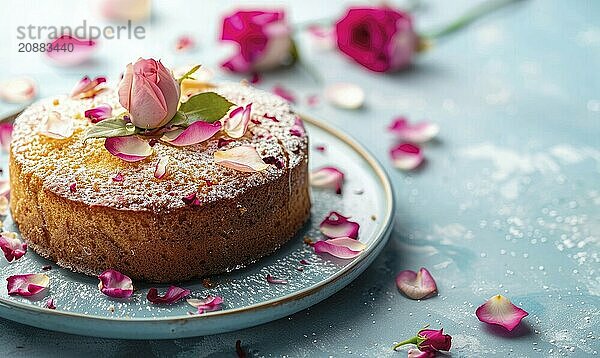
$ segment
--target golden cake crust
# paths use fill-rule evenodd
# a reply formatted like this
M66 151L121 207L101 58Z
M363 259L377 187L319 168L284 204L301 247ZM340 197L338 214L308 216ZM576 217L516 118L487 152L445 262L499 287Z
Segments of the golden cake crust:
M154 154L140 162L128 163L113 156L104 149L102 139L83 140L83 133L90 124L83 116L84 111L101 103L108 103L117 111L122 110L113 91L106 91L93 99L81 100L59 97L41 101L28 108L15 122L10 158L11 212L23 236L33 250L67 268L88 274L97 274L110 267L135 279L158 282L178 281L218 273L255 260L274 251L293 236L309 216L310 204L308 189L308 141L306 135L295 130L297 117L285 101L276 96L244 85L230 84L219 86L214 90L238 105L253 103L253 123L244 137L218 148L219 134L209 141L193 146L178 148L160 142L153 145ZM217 165L213 159L214 151L245 144L254 145L262 158L274 157L284 165L279 169L275 164L260 173L243 173ZM39 123L51 110L75 118L75 131L72 137L62 140L47 138L39 133ZM170 155L169 173L164 179L156 179L153 174L158 157ZM195 191L201 206L189 206L181 199ZM123 181L112 180L120 172ZM265 117L275 116L277 122Z

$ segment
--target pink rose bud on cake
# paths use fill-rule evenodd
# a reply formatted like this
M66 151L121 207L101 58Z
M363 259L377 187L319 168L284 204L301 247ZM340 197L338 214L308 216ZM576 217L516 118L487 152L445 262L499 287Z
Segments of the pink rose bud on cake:
M151 129L161 127L170 121L176 113L178 107L180 95L180 88L178 83L173 76L171 72L164 67L161 62L153 59L140 59L137 62L128 64L124 76L119 85L118 93L120 104L129 111L131 122L137 127L147 129Z
M367 8L350 8L345 16L336 22L337 45L342 52L361 65L374 72L387 72L401 69L410 65L418 44L418 38L414 30L410 15L389 7L371 7Z

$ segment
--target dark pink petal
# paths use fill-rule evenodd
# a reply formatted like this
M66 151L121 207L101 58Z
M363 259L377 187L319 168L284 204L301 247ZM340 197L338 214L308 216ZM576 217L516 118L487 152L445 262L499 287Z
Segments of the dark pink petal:
M266 279L268 283L273 284L287 284L288 282L287 280L274 277L269 274L267 274Z
M360 226L358 223L348 220L348 218L334 211L329 213L327 217L321 222L320 226L320 230L325 236L329 238L348 237L355 239L357 238Z
M96 44L93 40L83 40L68 35L64 35L54 40L49 45L54 49L51 51L46 51L45 54L50 59L57 65L62 66L75 66L83 63L89 60L92 56L95 50ZM63 51L64 48L74 49L71 51Z
M44 274L25 274L21 275L15 275L7 277L8 285L7 283L8 295L17 295L25 297L29 297L39 293L46 289L49 284L49 277Z
M33 79L26 77L19 77L0 82L0 100L12 103L24 103L30 101L37 96L37 84Z
M195 192L192 193L182 198L182 202L183 200L185 204L192 206L197 206L201 205L201 203L199 199L197 197L197 193Z
M92 80L88 76L84 76L75 86L72 90L71 97L76 98L91 98L104 89L105 88L101 86L106 82L106 77L97 77Z
M365 94L363 89L358 85L350 83L336 83L329 86L325 89L325 97L331 104L339 108L348 109L356 109L361 108L365 100Z
M528 312L512 304L509 299L501 295L495 295L488 300L484 304L477 308L476 313L477 318L481 321L490 324L498 325L503 327L510 331L511 331L520 323L522 319L528 315Z
M427 122L423 122L411 125L405 117L399 117L393 121L388 130L402 140L414 143L421 143L426 142L434 138L439 132L439 126L435 124Z
M239 171L246 172L258 172L267 169L269 165L264 162L254 147L250 145L243 145L226 150L222 150L214 152L214 159L216 164Z
M408 143L401 143L391 149L390 153L393 163L394 167L403 170L412 170L416 168L423 162L424 158L420 148L418 146Z
M12 140L12 135L13 127L12 123L0 123L0 146L4 151L8 152L10 148L10 144Z
M159 296L157 288L150 288L146 298L151 302L155 304L171 304L176 302L188 296L191 292L189 290L175 286L170 286L166 292L163 296Z
M200 314L211 311L219 310L221 305L224 301L222 297L218 296L209 296L204 299L187 299L187 302L191 305L197 308L197 313Z
M404 270L399 273L396 278L396 284L399 290L408 297L416 300L430 297L437 292L437 287L435 281L427 269L421 268L418 273L411 270Z
M253 71L252 76L249 82L252 84L256 84L260 83L261 79L260 74L258 72L254 72Z
M77 184L78 183L74 182L69 185L69 189L71 193L75 193L77 190Z
M124 177L121 172L120 172L116 174L115 177L112 178L113 182L122 182L124 179Z
M161 140L175 146L185 146L197 144L206 141L216 134L220 130L222 126L220 122L216 122L212 124L202 121L196 121L185 129L179 129L165 133L161 138Z
M23 256L27 251L27 243L26 243L18 238L16 233L12 232L2 232L0 235L0 247L3 251L4 255L8 262L12 262L13 260L17 260Z
M182 35L177 39L175 47L177 51L182 52L186 52L191 50L195 48L195 43L194 39L190 36L186 35Z
M45 304L45 308L52 309L56 309L55 300L52 298L51 298L47 300Z
M280 85L277 85L273 87L272 92L280 97L281 97L289 102L294 103L295 103L295 98L294 94Z
M219 138L217 146L220 148L225 146L232 142L234 142L234 140L230 139Z
M152 149L146 140L144 140L136 136L127 136L125 137L113 137L105 139L105 148L113 155L127 162L136 162L145 159L153 153Z
M334 167L325 167L318 169L311 172L309 177L310 181L310 185L317 188L322 188L334 190L338 194L342 194L342 188L344 180L344 174L338 169Z
M298 117L296 117L294 125L290 128L290 133L294 136L301 137L305 135L305 129L302 120Z
M319 152L324 153L326 150L326 146L322 145L315 145L314 148L316 150Z
M41 134L47 137L55 139L64 139L68 138L72 135L74 130L73 125L73 120L71 116L65 115L64 117L60 112L52 111L46 115L45 115L40 123L39 129Z
M275 166L276 168L281 169L284 167L284 163L282 159L272 156L266 156L268 157L264 157L263 160L266 164L271 164Z
M305 265L310 265L310 263L306 260L305 259L301 259L299 262L300 264Z
M350 259L359 256L366 247L366 245L357 240L353 238L347 237L338 237L340 238L331 239L320 241L315 242L313 246L315 253L327 253L335 257L343 259Z
M103 120L111 117L112 113L112 107L108 104L101 104L96 107L85 111L84 114L85 117L90 119L92 123L97 123Z
M244 107L242 106L236 108L231 111L228 118L224 122L223 128L229 137L234 138L240 138L244 135L246 131L251 118L251 114L252 102Z
M156 165L155 171L154 173L154 177L158 179L162 179L167 173L168 166L170 158L169 156L164 156L160 157Z
M133 293L133 284L131 279L127 276L115 270L110 269L105 271L97 277L100 279L98 286L101 292L108 296L115 298L129 298Z
M273 121L274 122L279 122L279 120L274 116L268 115L266 112L263 116L263 117Z

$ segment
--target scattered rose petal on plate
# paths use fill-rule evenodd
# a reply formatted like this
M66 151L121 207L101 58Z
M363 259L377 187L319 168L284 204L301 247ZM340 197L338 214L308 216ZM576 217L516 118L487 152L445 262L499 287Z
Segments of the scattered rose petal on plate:
M195 192L183 197L182 200L186 205L195 206L200 206L201 204L200 200L197 197L197 193Z
M344 173L338 169L334 167L322 167L311 172L309 176L310 185L317 188L321 188L334 190L337 194L341 194L344 180Z
M0 99L7 102L14 103L25 103L30 101L37 96L37 84L33 79L26 77L19 77L0 82Z
M77 190L77 184L78 183L74 182L69 185L69 190L71 193L75 193Z
M73 119L67 115L64 116L59 113L60 112L52 111L44 117L40 123L39 128L41 134L47 137L55 139L64 139L68 138L72 135L74 130L73 125Z
M323 153L326 151L326 146L322 145L315 145L314 148L316 151Z
M186 300L190 305L197 308L197 313L200 314L211 311L219 310L221 305L224 301L222 297L218 296L208 296L204 299L196 299L192 298Z
M52 298L51 298L47 300L44 307L48 309L56 309L55 300Z
M241 106L237 107L230 112L228 117L224 121L223 128L227 135L232 138L241 138L246 132L249 123L251 118L252 103L245 106Z
M79 65L89 60L95 51L96 47L96 41L80 39L69 35L62 35L48 44L54 50L44 52L47 58L51 60L54 65L66 67ZM70 51L64 51L67 47Z
M49 284L49 277L44 274L24 274L20 275L14 275L7 278L8 284L7 282L8 295L18 295L24 297L28 297L32 296L41 292L47 288Z
M27 251L27 243L19 239L16 233L12 232L2 232L0 235L0 247L2 250L7 261L10 262L17 260L23 256L24 256Z
M511 303L509 299L501 295L495 295L487 301L476 310L476 315L479 320L485 323L497 325L501 326L510 331L514 329L528 313L524 310Z
M258 172L267 169L269 165L264 162L254 147L250 145L243 145L226 150L216 151L214 154L215 163L228 168L243 172Z
M163 296L159 296L157 288L151 287L147 294L147 299L151 302L155 304L172 304L190 295L191 291L187 289L182 288L175 286L170 286L167 290Z
M347 83L337 83L328 86L325 90L325 98L333 105L339 108L348 109L356 109L361 108L365 100L365 92L361 87L355 84Z
M161 179L167 174L168 170L168 166L170 158L170 156L166 155L160 157L156 165L156 167L154 173L154 177L158 179Z
M345 259L350 259L359 256L366 247L366 245L359 241L353 238L347 237L338 237L338 238L319 241L315 242L313 246L315 253L327 253L338 258Z
M412 170L416 168L423 162L424 158L421 149L417 146L413 144L407 143L402 143L390 149L390 153L393 163L394 167L403 170Z
M292 92L280 85L277 85L273 87L272 92L278 96L286 100L291 103L295 103L295 96Z
M266 279L268 283L273 284L287 284L288 282L287 280L274 277L272 275L268 274L267 273Z
M127 276L117 271L112 269L108 269L98 276L100 281L98 287L102 293L110 297L117 298L129 298L133 293L133 284L131 279Z
M93 108L89 109L84 112L84 116L89 119L94 124L111 117L112 113L112 107L108 104L101 104Z
M211 138L222 128L221 122L209 123L202 121L196 121L190 125L185 129L176 129L176 130L164 133L161 140L175 146L185 146L197 144L205 141Z
M319 102L319 97L320 96L312 94L314 95L309 95L307 98L307 102L308 106L313 107L317 106Z
M408 350L407 355L408 358L435 358L436 354L434 351L420 351L420 350L416 348L412 348Z
M74 87L71 92L71 97L80 99L87 98L91 98L100 92L104 90L103 84L106 83L106 78L101 76L97 77L92 80L88 76L84 76Z
M437 292L437 287L435 281L427 269L422 268L417 272L410 270L404 270L398 273L396 277L396 284L398 288L403 294L412 299L417 300L430 297Z
M399 117L394 120L388 128L388 130L402 140L414 143L421 143L426 142L434 138L439 132L439 126L436 124L428 122L422 122L414 124L410 124L407 119L403 117Z
M179 52L187 52L193 50L195 47L195 42L193 38L191 36L187 35L183 35L178 37L176 42L175 49Z
M127 136L125 137L116 137L106 138L104 146L111 154L127 162L134 162L142 160L150 156L153 152L152 148L147 141L135 136Z
M12 139L13 124L11 123L0 123L0 147L6 152L10 151L10 146Z
M357 238L360 226L358 223L348 220L348 218L332 210L328 215L320 224L320 230L325 236L329 238L348 237L355 239Z

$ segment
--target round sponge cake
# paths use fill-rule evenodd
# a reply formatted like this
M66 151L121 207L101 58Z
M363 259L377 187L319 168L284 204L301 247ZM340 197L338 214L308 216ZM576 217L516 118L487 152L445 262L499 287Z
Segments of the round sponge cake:
M155 282L179 281L218 273L248 263L273 252L292 237L309 217L310 207L308 184L308 140L297 115L293 112L288 103L279 97L243 84L225 84L212 89L237 105L252 103L252 123L244 137L228 142L219 140L221 132L208 141L193 146L177 147L160 142L153 143L153 155L137 163L126 162L110 154L104 147L104 139L84 139L84 132L91 124L83 115L84 111L105 102L118 111L122 110L115 91L107 90L90 99L77 99L61 96L39 101L24 111L15 121L10 156L11 210L13 218L30 247L39 254L71 270L93 275L110 268L121 272L134 279ZM271 163L265 171L250 173L237 171L215 164L213 152L248 144L254 146L265 162ZM74 134L66 139L53 139L40 134L40 122L52 111L74 118ZM160 180L153 176L159 158L166 155L170 157L167 175ZM182 199L194 192L199 205L189 205Z

